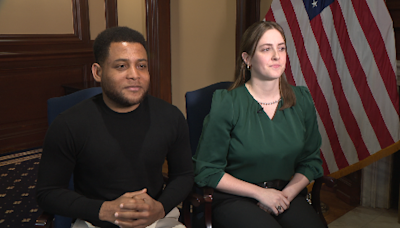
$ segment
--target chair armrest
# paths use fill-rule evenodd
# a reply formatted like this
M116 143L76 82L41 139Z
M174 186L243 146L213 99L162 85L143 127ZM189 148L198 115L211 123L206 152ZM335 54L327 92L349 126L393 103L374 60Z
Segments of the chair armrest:
M329 188L332 188L336 186L337 182L337 181L335 178L327 176L323 176L315 180L312 190L312 193L313 199L316 195L319 201L320 192L322 185L322 184L326 184Z
M214 188L207 187L199 188L202 190L203 194L196 193L196 189L200 189L195 187L194 189L188 196L183 203L183 208L184 222L186 227L191 228L191 220L190 216L191 212L190 204L194 207L198 207L202 205L204 205L204 219L205 225L207 228L211 228L212 226L211 221L212 223L212 204Z
M329 176L324 176L320 178L317 179L321 179L321 181L329 187L331 188L336 187L337 183L337 179L334 178Z
M213 197L214 189L210 187L203 187L203 195L204 201L208 203L212 203Z
M54 218L54 215L46 212L44 212L36 219L35 224L35 228L48 228L52 227L52 223Z
M197 207L204 203L205 202L203 196L197 193L193 192L191 192L187 198L187 199L190 203L192 205L195 207Z
M312 199L311 198L312 205L314 209L317 213L327 228L327 223L323 215L323 214L321 206L320 193L322 185L322 184L326 184L328 187L332 188L336 186L337 182L338 181L334 178L328 176L324 176L315 180L311 193Z
M214 188L204 187L202 189L203 191L203 195L199 194L195 192L191 192L187 198L187 199L193 206L197 207L205 203L212 203Z

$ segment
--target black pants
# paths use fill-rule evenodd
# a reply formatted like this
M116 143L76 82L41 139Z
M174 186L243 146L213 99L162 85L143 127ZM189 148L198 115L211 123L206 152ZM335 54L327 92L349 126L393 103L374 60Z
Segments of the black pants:
M305 198L306 189L290 202L290 207L283 213L277 216L268 213L261 209L257 205L257 201L253 199L219 192L220 191L215 191L213 197L213 210L212 208L213 227L218 228L297 228L325 228L320 218L312 207L308 203Z

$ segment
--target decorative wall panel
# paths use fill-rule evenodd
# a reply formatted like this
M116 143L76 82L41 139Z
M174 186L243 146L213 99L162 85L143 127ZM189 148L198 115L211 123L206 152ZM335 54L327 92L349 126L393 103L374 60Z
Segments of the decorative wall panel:
M47 100L52 97L65 95L63 85L73 83L80 84L82 88L96 85L91 74L91 65L94 61L92 50L93 42L90 37L88 0L71 0L72 8L73 34L0 34L0 154L20 150L41 146L47 129ZM169 8L170 0L143 0L147 6L146 10L148 44L151 53L158 53L149 57L151 63L149 67L152 76L150 93L155 96L171 102L170 70ZM118 26L117 0L104 0L106 28Z
M65 95L62 85L72 83L81 83L86 86L94 83L91 76L90 67L94 60L89 33L88 4L87 0L69 0L72 11L70 15L73 26L69 34L0 34L0 150L0 154L18 150L41 146L47 127L47 98ZM47 20L55 20L53 17Z

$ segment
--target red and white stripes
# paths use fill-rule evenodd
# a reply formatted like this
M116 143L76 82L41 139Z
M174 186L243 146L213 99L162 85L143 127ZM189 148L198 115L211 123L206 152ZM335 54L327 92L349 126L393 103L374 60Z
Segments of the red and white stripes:
M385 4L384 0L335 0L310 21L304 2L312 1L286 0L274 0L265 19L279 23L284 29L287 41L288 59L288 64L285 72L289 82L298 85L307 86L312 94L318 115L319 128L323 139L321 150L321 156L324 160L325 174L331 173L356 163L399 140L399 99L397 91L395 70L396 63L393 28L391 19Z

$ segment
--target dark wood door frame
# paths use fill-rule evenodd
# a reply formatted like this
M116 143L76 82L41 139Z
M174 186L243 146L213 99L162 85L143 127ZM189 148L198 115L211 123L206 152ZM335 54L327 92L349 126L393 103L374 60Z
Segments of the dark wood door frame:
M118 19L117 4L117 0L105 0L105 6L106 24L106 28L114 27L118 25Z
M260 0L236 0L236 52L236 57L237 57L241 54L239 53L238 53L240 49L240 44L242 36L246 29L254 23L260 20Z
M150 93L154 96L158 97L170 103L172 102L171 81L171 53L170 18L170 0L146 0L146 21L148 49L149 53L149 69L151 78Z

